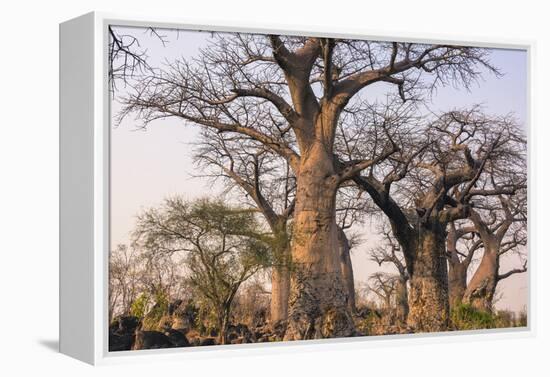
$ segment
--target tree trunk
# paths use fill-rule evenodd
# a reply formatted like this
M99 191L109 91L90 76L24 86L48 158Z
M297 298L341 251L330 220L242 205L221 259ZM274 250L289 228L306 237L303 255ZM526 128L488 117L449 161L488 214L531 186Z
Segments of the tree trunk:
M297 186L292 246L292 272L288 322L284 340L293 340L351 336L355 333L353 322L348 309L348 298L347 289L342 278L338 252L338 237L335 219L335 198L338 185L338 180L334 173L332 157L327 147L315 139L302 154L297 180Z
M445 241L446 233L443 225L434 220L430 222L419 226L417 247L410 284L409 301L409 312L407 324L417 332L431 332L444 331L448 330L449 320L448 283L447 272L447 261L445 253Z
M486 241L484 244L484 253L481 261L479 265L467 287L464 297L464 302L471 305L475 308L482 311L492 312L492 306L498 278L499 263L498 258L498 247L495 246Z
M402 324L406 322L408 315L409 311L408 300L408 295L407 282L404 278L400 278L397 284L396 291L396 316L398 321Z
M286 321L288 317L288 304L290 293L290 280L291 254L289 238L287 231L287 223L286 218L273 221L270 224L275 240L273 248L273 254L274 260L272 270L271 281L272 289L271 294L270 317L270 325L277 328L279 324Z
M276 324L287 320L288 312L288 303L290 291L290 271L288 265L280 264L281 265L276 265L272 268L271 281L272 288L271 289L271 304L270 309L271 313L270 318L271 325L276 325Z
M218 317L219 331L218 338L219 344L227 344L227 332L229 324L230 306L231 305L224 305L219 312Z
M454 261L449 261L449 304L451 308L453 308L461 304L466 290L467 282L467 272L468 266L467 264Z
M345 285L347 289L348 299L348 306L350 311L354 313L356 308L355 299L355 294L354 277L350 253L350 247L349 242L345 233L341 228L338 228L339 254L340 260L340 264L342 275Z

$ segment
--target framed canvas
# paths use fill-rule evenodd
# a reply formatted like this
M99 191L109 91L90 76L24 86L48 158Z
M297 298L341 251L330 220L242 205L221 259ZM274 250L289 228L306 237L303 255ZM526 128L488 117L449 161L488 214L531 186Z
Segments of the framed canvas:
M530 296L533 254L528 248L530 43L371 33L349 30L306 30L250 25L200 25L179 20L135 18L93 12L60 25L60 351L91 364L154 358L210 357L230 353L293 352L297 349L364 347L389 343L443 341L532 335L533 323Z

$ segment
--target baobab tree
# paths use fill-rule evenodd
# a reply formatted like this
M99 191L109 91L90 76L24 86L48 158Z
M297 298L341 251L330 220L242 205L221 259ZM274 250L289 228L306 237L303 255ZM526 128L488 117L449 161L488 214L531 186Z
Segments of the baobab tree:
M400 245L391 234L391 230L382 225L380 230L384 237L382 245L373 248L370 253L371 259L379 265L390 264L397 270L397 274L392 274L393 278L396 312L396 319L402 323L406 323L409 309L408 304L408 290L407 286L409 278Z
M399 281L399 277L394 274L382 272L376 272L369 277L369 283L368 287L370 292L374 293L377 298L382 302L382 306L385 310L388 316L389 316L392 310L394 303L397 298L397 293Z
M496 71L488 62L487 50L460 46L378 42L339 39L249 35L245 34L217 34L209 45L194 59L176 61L137 82L133 93L123 100L124 108L121 115L133 113L146 125L156 119L174 117L222 132L241 134L260 142L287 160L296 178L296 191L291 248L293 264L289 315L285 339L289 340L316 337L336 337L354 335L354 326L347 304L347 296L338 258L338 234L335 221L336 194L341 184L394 153L396 148L389 144L375 159L365 158L337 164L334 155L335 135L340 116L348 105L359 98L358 93L377 83L389 83L397 89L403 99L425 88L450 83L468 85L479 76L481 67Z
M527 272L527 260L523 258L522 266L510 270L500 275L500 261L503 255L512 251L519 251L518 248L526 245L526 235L521 226L512 226L516 222L526 223L525 208L525 203L515 203L508 198L501 197L504 218L497 220L495 225L492 219L488 221L484 220L477 211L472 211L470 217L476 228L483 246L483 256L464 293L463 301L482 311L492 312L493 306L493 299L499 282L515 274Z
M354 273L351 257L352 248L358 243L357 235L350 232L351 228L355 225L361 224L366 213L368 213L368 202L364 200L363 193L354 186L348 185L348 187L341 187L336 198L336 219L339 250L338 252L342 277L346 290L349 310L354 313L356 309Z
M494 297L498 282L515 274L527 272L527 261L521 252L521 248L526 246L527 240L526 234L527 212L525 181L521 179L506 181L505 186L495 185L489 189L484 189L490 194L500 192L494 201L485 204L478 209L471 211L470 218L475 227L483 247L483 254L481 260L470 281L464 294L463 301L482 311L492 312ZM523 260L522 265L500 274L500 263L502 256L516 251Z
M122 31L122 29L109 24L108 29L109 38L108 53L108 74L110 87L113 92L117 89L117 82L121 82L126 86L136 76L149 72L153 69L148 62L147 50L141 46L139 38L131 33ZM164 47L168 42L168 38L159 29L150 27L143 30L144 32L156 38Z
M370 171L368 175L362 175L354 178L355 182L369 193L374 202L389 219L393 234L402 248L410 280L408 325L417 331L443 331L448 328L449 318L448 283L446 249L447 224L469 217L473 199L485 193L474 189L485 172L487 161L497 158L507 150L508 144L501 132L510 122L509 118L485 116L479 107L467 110L454 110L428 120L425 124L413 122L407 110L386 108L378 115L381 126L392 122L396 128L395 135L387 134L402 145L386 164Z
M456 273L461 283L454 285L455 290L451 302L456 304L460 299L480 310L491 311L495 292L498 281L517 273L526 272L526 261L522 267L499 275L500 256L512 251L519 251L526 244L527 206L526 185L527 181L526 156L526 143L523 131L512 116L504 116L497 119L490 119L480 116L478 108L458 116L453 114L454 121L460 124L460 129L472 143L480 143L483 139L494 139L491 156L483 161L483 170L470 182L455 187L450 195L452 200L459 202L470 202L468 221L457 227L453 224L449 227L449 234L447 239L450 267L450 272ZM466 271L471 261L473 253L480 248L484 249L481 260L465 290L464 288ZM468 249L461 262L457 264L458 254L455 244L469 234L471 239Z
M467 285L468 271L476 251L480 250L483 246L474 227L469 223L462 221L458 221L449 223L446 244L447 248L449 293L449 302L451 309L461 304L466 290Z

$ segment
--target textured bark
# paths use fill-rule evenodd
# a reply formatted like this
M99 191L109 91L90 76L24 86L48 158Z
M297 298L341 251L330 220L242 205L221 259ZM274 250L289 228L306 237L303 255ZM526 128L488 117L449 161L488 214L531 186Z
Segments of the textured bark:
M419 230L417 247L413 269L413 273L410 281L409 304L409 312L407 324L418 332L428 332L447 331L449 322L448 282L447 273L447 265L445 251L445 227L439 223L429 222L431 223L421 225Z
M297 187L292 246L292 267L291 290L288 322L285 340L293 340L350 336L354 334L354 325L348 309L348 293L342 277L338 253L338 231L335 222L335 199L338 182L334 174L332 159L324 145L315 141L308 149L308 153L302 155L299 174L297 176Z
M491 230L476 211L471 211L470 218L478 231L483 244L484 250L482 259L472 278L468 284L464 297L464 302L471 305L475 308L482 311L491 312L494 295L499 278L499 252L503 238L508 230L513 221L511 213L506 211L507 217L495 232Z
M351 258L350 253L350 245L346 235L344 231L339 227L338 233L340 264L343 279L347 289L348 299L348 306L351 312L355 312L356 307L355 298L355 292L354 277Z
M267 216L270 226L274 236L274 242L273 249L274 261L272 269L271 282L272 288L271 293L270 316L270 324L275 327L282 323L286 322L288 315L288 310L290 291L291 263L292 263L289 236L287 232L287 222L288 216L277 216Z
M270 307L271 313L271 324L273 325L279 322L287 320L288 312L288 303L290 292L290 273L289 266L284 265L273 266L271 277L271 283L272 287L271 294L271 303Z
M449 303L451 308L458 306L462 301L466 290L467 284L467 272L468 266L462 263L449 262L449 267L448 275L449 285Z
M218 325L219 329L218 340L219 344L228 344L227 333L229 325L230 305L232 304L225 304L218 309Z
M407 283L406 279L400 278L397 283L396 292L396 308L397 320L402 323L405 323L407 319L409 311L408 298L408 292Z
M453 308L461 304L467 287L467 273L474 253L479 247L475 244L469 248L467 255L461 261L457 249L457 245L461 237L474 230L465 227L457 229L454 223L450 222L447 238L447 245L448 265L449 269L448 273L449 287L449 300L450 308Z
M464 297L464 302L471 305L475 308L482 311L491 312L493 300L498 280L499 259L498 256L497 248L493 245L486 243L484 253L482 259L467 288Z

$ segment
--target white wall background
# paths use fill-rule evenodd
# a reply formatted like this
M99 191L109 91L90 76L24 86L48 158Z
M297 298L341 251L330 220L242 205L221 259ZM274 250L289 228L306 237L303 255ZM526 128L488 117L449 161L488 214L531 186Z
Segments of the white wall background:
M0 107L1 111L0 158L0 375L126 375L135 376L168 375L229 376L234 375L291 376L339 375L430 375L461 376L488 373L501 376L542 375L550 369L547 358L550 347L549 275L545 270L550 263L544 238L549 222L546 216L550 209L544 195L548 186L549 128L545 115L548 105L550 42L547 15L542 1L419 1L315 1L277 0L266 1L224 0L197 1L137 0L26 1L19 0L2 2L0 28ZM301 25L361 30L366 34L401 33L412 31L416 34L456 37L463 39L488 38L510 38L536 41L533 101L535 108L530 148L533 153L531 236L535 282L533 293L536 336L522 339L468 341L458 338L442 343L433 338L415 344L376 343L344 350L322 347L312 352L295 351L267 356L244 356L162 363L93 368L56 353L58 326L58 23L92 10L193 19L198 23L232 21L287 25L296 29Z

